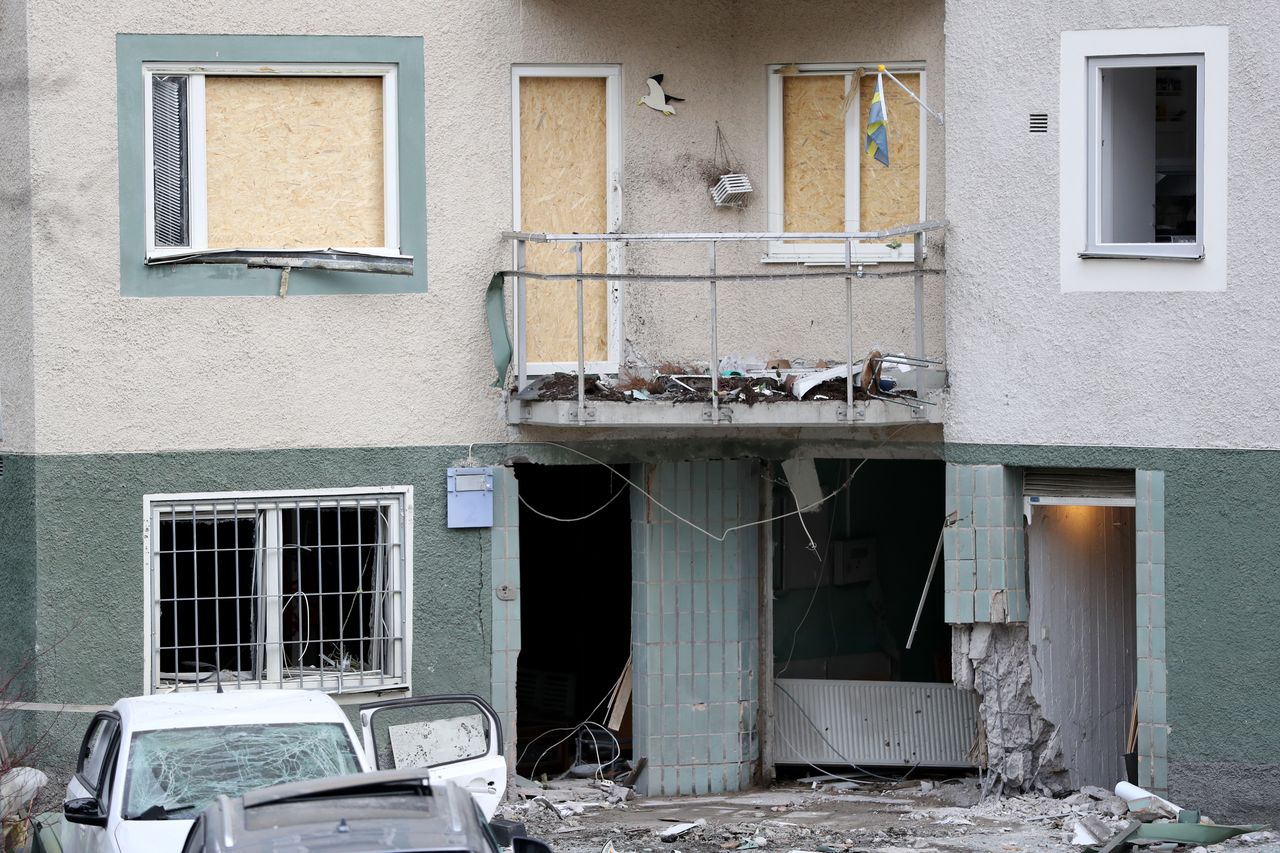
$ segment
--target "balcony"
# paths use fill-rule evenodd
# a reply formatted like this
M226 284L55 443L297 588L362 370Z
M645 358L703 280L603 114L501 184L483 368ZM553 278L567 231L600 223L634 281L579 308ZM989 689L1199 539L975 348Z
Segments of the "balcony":
M514 246L515 268L495 275L513 283L514 346L504 347L512 353L514 381L505 391L506 418L513 425L577 427L860 428L941 421L941 398L947 379L939 340L931 353L926 341L926 283L941 284L944 269L928 261L940 248L945 222L932 221L873 232L801 233L647 233L557 234L505 232ZM843 245L844 264L760 264L760 249L799 241ZM496 352L505 349L499 340L491 285L490 319Z

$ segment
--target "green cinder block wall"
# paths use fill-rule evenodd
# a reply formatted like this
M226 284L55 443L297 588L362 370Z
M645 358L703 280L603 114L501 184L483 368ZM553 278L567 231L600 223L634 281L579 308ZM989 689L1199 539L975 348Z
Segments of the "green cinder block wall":
M1169 798L1185 807L1199 808L1218 821L1280 822L1280 705L1276 700L1280 666L1280 632L1276 628L1280 597L1280 452L1151 448L1016 446L947 444L947 461L960 464L1125 468L1165 472L1165 598L1167 630Z

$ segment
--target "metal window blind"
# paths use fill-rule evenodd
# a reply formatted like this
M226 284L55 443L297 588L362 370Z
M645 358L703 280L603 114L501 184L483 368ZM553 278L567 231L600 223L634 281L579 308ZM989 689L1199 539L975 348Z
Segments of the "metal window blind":
M1133 471L1105 469L1074 469L1028 468L1024 473L1024 494L1028 496L1053 497L1118 498L1133 498L1135 493L1135 479Z
M152 77L152 117L154 237L156 246L189 246L188 223L187 105L187 78L183 76L157 76Z

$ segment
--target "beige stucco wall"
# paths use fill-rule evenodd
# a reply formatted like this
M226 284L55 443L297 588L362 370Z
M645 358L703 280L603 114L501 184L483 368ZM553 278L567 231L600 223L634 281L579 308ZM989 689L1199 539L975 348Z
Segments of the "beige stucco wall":
M88 5L49 1L30 10L34 320L35 449L45 453L321 446L381 446L506 441L520 436L503 421L483 316L482 291L492 271L511 262L499 233L511 225L510 67L523 62L620 63L623 67L623 230L762 230L765 226L765 65L772 62L926 60L932 97L941 109L943 20L941 0L866 5L838 0L790 2L553 2L549 0L381 0L352 7L320 2L220 4L204 1L159 10L140 0ZM117 32L422 35L426 41L427 294L266 298L123 298L119 286L114 38ZM721 350L773 354L840 355L843 292L768 285L734 289L722 314ZM628 333L649 357L700 356L705 338L706 297L685 287L656 296L631 295ZM746 212L716 212L708 202L698 167L711 153L718 119L762 193ZM857 345L908 346L911 320L909 283L890 304L868 286ZM672 119L635 105L647 75L663 71L671 92L688 99ZM932 126L928 169L931 214L942 211L942 132ZM941 284L931 283L928 336L936 353L941 341Z

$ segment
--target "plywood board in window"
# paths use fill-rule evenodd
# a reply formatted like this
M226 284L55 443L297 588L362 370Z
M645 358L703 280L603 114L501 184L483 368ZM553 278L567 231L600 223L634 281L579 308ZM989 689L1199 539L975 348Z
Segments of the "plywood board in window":
M210 248L382 247L384 242L383 137L383 94L381 77L206 76L205 99L208 197L208 237Z
M890 80L884 78L883 89L888 120L889 166L885 166L865 153L865 144L860 146L860 207L859 230L870 231L920 222L920 108L904 91ZM861 78L859 129L865 129L872 97L875 91L877 75L869 74ZM912 91L919 92L919 74L897 74L898 79Z
M606 91L604 78L527 77L520 80L520 205L522 230L552 233L602 233L608 230L606 183L607 162ZM526 355L529 362L576 362L578 356L576 294L575 282L527 282L526 307ZM604 361L608 354L608 295L605 282L588 282L584 294L584 346L586 360ZM568 245L530 244L526 256L527 268L540 272L573 272L577 263ZM607 250L603 245L584 245L583 267L589 271L606 270Z
M845 95L845 77L841 75L819 75L815 76L786 76L783 80L784 231L838 232L845 230L845 119L842 107Z

